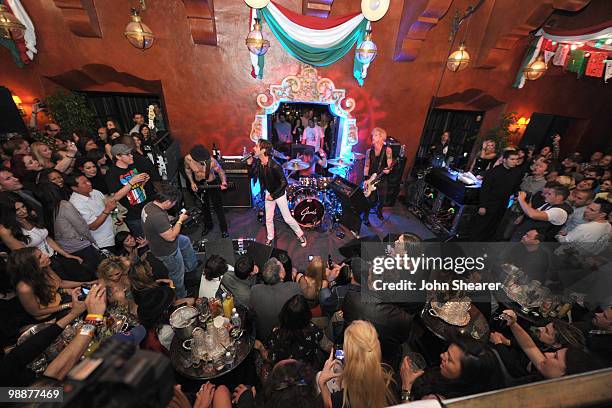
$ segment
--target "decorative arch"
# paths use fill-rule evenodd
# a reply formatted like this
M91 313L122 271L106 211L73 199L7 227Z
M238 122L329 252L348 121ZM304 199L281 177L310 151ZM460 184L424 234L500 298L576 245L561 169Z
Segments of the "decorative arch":
M336 156L341 157L350 156L353 147L358 141L358 131L355 118L351 114L355 107L355 99L347 98L345 89L337 89L331 79L320 76L316 68L304 65L299 74L285 77L279 85L271 85L265 92L257 94L256 101L259 109L252 124L250 139L255 142L262 138L267 140L268 114L274 114L282 102L295 103L307 103L328 105L331 112L340 119L339 128Z

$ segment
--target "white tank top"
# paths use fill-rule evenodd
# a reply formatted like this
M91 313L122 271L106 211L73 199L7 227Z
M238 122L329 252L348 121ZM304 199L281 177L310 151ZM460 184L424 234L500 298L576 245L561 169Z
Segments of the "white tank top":
M33 229L29 230L22 228L22 231L25 236L29 237L29 243L25 246L32 247L37 247L41 251L49 256L53 256L55 254L55 250L49 245L47 240L48 236L48 230L44 228L40 228L34 227Z

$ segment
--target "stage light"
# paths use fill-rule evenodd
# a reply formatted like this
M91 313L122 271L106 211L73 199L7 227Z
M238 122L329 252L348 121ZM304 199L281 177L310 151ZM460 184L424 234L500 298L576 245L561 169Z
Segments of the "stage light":
M20 39L24 37L26 27L17 19L15 15L10 12L6 5L0 4L0 38L12 40L16 40Z
M448 57L447 64L447 68L452 71L456 72L460 71L468 67L470 61L470 57L463 42L462 42L458 50L454 52Z

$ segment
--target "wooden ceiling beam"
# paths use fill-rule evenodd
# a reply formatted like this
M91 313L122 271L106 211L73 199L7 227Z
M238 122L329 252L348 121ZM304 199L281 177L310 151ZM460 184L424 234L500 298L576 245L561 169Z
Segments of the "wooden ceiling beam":
M213 0L183 0L187 16L188 23L190 27L192 38L195 45L209 45L216 46L217 42L216 25L214 15L214 9Z
M484 69L492 69L507 61L508 52L513 49L517 41L527 36L533 31L541 27L555 10L560 10L573 12L581 10L589 4L590 0L549 0L541 3L529 1L521 4L519 10L514 11L518 18L512 17L504 7L504 2L496 2L491 13L475 66ZM509 20L516 22L511 25L503 24ZM499 27L504 27L500 32ZM486 38L489 34L492 38Z
M95 5L93 0L54 0L54 4L60 9L67 25L72 33L79 37L102 38L102 33Z
M396 44L394 55L394 61L412 61L417 58L420 50L423 45L430 30L433 29L449 10L453 0L412 0L404 2Z

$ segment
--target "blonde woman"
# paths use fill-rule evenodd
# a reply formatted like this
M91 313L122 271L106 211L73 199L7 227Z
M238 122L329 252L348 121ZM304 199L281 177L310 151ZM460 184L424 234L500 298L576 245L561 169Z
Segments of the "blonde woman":
M483 176L486 171L493 166L497 158L496 147L496 143L492 140L488 139L483 141L481 150L478 153L470 169L471 172L476 176Z
M128 270L130 263L126 258L115 256L102 260L98 267L97 272L100 283L106 287L107 299L109 307L116 306L122 307L131 313L136 314L136 307L130 289L130 281L128 278Z
M48 169L54 169L62 173L69 173L74 165L75 160L75 156L78 150L74 142L68 142L67 149L65 150L58 151L59 158L54 161L53 152L49 146L41 142L34 142L30 147L33 155L43 168Z
M376 330L372 324L366 321L356 320L346 329L344 336L344 365L340 374L334 373L334 368L338 363L331 354L317 380L324 403L325 408L380 408L396 404L396 399L391 391L392 381L392 375L391 370L384 367L381 360L381 349ZM342 390L331 393L327 385L328 380L336 378Z

